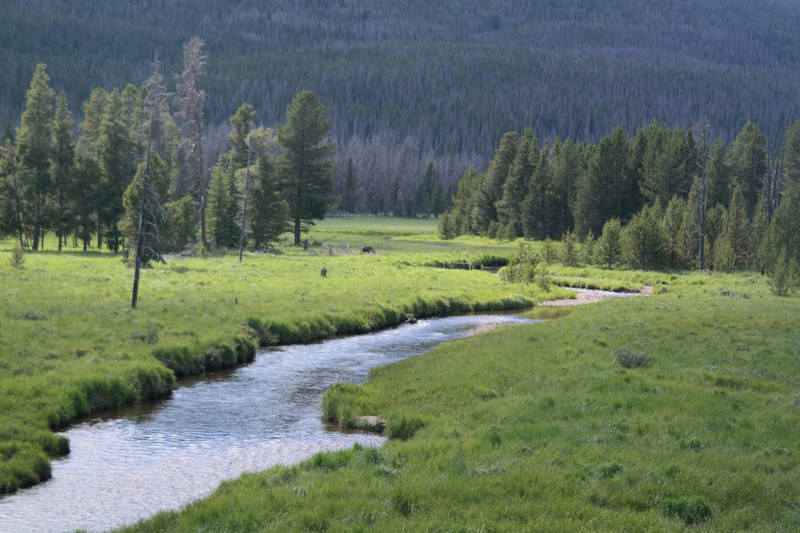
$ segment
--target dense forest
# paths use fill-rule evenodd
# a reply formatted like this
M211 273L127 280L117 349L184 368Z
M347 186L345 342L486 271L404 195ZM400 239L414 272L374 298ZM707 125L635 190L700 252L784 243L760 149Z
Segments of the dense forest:
M437 216L454 204L444 220L447 235L462 232L508 237L559 237L566 231L598 237L609 217L628 222L645 206L691 199L701 151L691 128L705 123L709 149L709 208L729 209L738 184L751 219L760 203L771 219L791 181L794 120L800 117L799 10L788 0L756 5L742 0L642 4L629 1L463 2L290 2L208 1L188 9L164 0L109 3L11 0L0 5L0 55L6 68L0 76L0 117L7 142L3 156L9 177L16 134L26 131L22 112L31 107L26 95L37 64L46 63L54 119L51 145L77 143L79 164L94 157L99 167L82 169L101 180L102 164L97 149L103 121L125 123L130 169L114 191L115 214L94 213L80 233L100 232L98 216L117 242L125 188L132 183L144 153L143 118L133 111L144 100L153 57L159 56L167 94L180 86L182 47L195 35L204 41L204 70L195 90L203 92L202 130L192 133L177 99L163 105L172 145L165 145L163 195L168 203L191 197L164 214L175 217L172 246L185 246L194 238L191 211L220 206L204 203L203 189L229 203L225 238L217 234L216 245L236 244L237 215L245 191L240 176L224 174L229 165L217 157L234 150L232 117L245 105L252 106L251 126L268 136L285 118L285 109L296 93L310 88L328 108L336 150L335 197L327 202L347 212ZM606 199L587 184L602 174L600 153L619 166L612 186L620 198ZM735 157L748 135L761 157L756 177L743 179ZM57 192L28 192L30 209L52 219ZM466 190L472 185L487 192L483 214L465 213ZM531 158L513 179L497 168L502 157L510 170L520 147ZM524 207L509 204L508 198L527 199L527 214L537 208L541 221L519 218ZM181 151L188 143L203 146L202 157ZM528 190L537 171L538 196ZM58 183L56 158L51 160L54 183ZM20 217L19 205L5 210ZM41 233L27 229L31 242Z
M800 114L800 73L798 69L800 11L792 0L755 3L743 0L656 3L559 0L545 2L467 0L455 3L413 0L268 2L213 0L187 8L174 2L125 0L101 4L84 0L10 0L0 5L0 120L17 121L25 104L23 96L37 63L47 63L56 91L65 90L75 110L98 85L108 91L147 78L148 64L156 52L161 57L167 77L179 71L181 45L195 35L205 40L209 56L208 73L203 86L209 96L206 115L209 127L222 126L242 103L249 102L258 110L254 122L270 127L282 121L286 105L299 90L311 89L327 104L334 125L333 138L341 148L354 137L366 142L381 133L389 133L397 145L410 136L429 157L477 154L488 159L504 132L531 127L542 137L595 142L619 125L630 135L656 118L672 127L687 128L704 117L717 135L729 143L748 120L757 123L774 145L787 125Z
M560 259L569 264L598 263L608 267L623 264L634 268L651 270L696 268L729 271L755 268L772 273L778 264L791 270L794 279L800 256L800 121L794 122L785 133L786 141L772 157L767 150L767 139L754 123L746 123L731 145L711 137L708 123L698 123L692 130L671 129L656 121L638 131L633 139L627 139L620 126L595 145L558 140L541 144L529 127L522 135L512 132L503 136L486 173L470 170L458 184L451 209L439 219L439 233L445 240L461 235L485 235L498 239L558 240L566 250ZM548 243L545 254L549 262L555 260L555 249Z

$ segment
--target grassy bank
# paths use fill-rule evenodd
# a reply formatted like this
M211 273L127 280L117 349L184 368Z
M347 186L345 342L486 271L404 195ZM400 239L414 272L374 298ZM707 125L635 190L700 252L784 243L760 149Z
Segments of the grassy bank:
M318 455L300 465L276 468L223 484L215 494L176 513L163 513L124 531L687 531L794 531L800 528L800 447L800 351L800 331L796 328L800 298L779 299L770 295L762 277L754 275L678 275L619 273L620 281L639 279L662 288L654 296L601 302L575 309L562 318L534 325L511 327L443 345L427 354L374 370L365 385L335 385L324 401L329 415L380 415L398 437L379 449L361 448ZM644 366L625 368L619 362L638 359ZM557 275L580 277L582 272L566 269Z
M221 369L251 360L258 345L309 341L336 334L359 333L403 322L408 317L529 306L542 296L535 287L508 286L486 273L416 267L424 259L458 260L483 252L472 247L437 248L414 242L413 236L435 232L435 221L400 221L377 218L333 219L317 226L309 237L312 244L306 251L280 245L273 254L246 254L241 264L236 253L219 253L206 258L174 258L143 271L137 311L130 310L132 271L115 255L100 251L84 252L74 249L28 253L22 268L12 268L8 260L13 245L11 241L0 242L0 392L0 494L36 483L50 476L49 457L69 452L67 440L52 433L82 415L170 394L177 377ZM373 245L378 254L360 255L360 246ZM502 254L513 248L487 244L486 248ZM319 276L324 265L328 277Z

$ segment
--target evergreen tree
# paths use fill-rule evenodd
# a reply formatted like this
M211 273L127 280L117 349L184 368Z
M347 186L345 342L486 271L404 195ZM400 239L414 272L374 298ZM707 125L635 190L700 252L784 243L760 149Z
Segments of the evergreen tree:
M509 171L515 159L517 150L518 136L516 132L509 132L503 136L486 173L482 175L474 194L472 210L470 214L470 225L472 230L480 234L488 234L490 225L498 222L497 203L502 197L504 185L508 177Z
M511 226L512 230L510 237L515 238L523 235L525 225L523 221L528 219L523 214L523 203L529 193L530 183L534 170L539 163L539 144L531 128L526 128L521 139L519 139L514 160L508 171L508 177L503 185L502 196L497 203L497 209L498 221L505 226Z
M162 198L168 198L171 182L171 178L166 164L155 151L150 155L149 168L146 162L139 163L137 171L133 179L123 194L123 201L124 213L119 223L119 229L130 244L129 248L133 248L138 235L140 215L144 217L142 221L144 231L143 244L148 251L143 252L142 262L146 264L151 260L157 258L159 242L166 216ZM146 171L147 173L147 188L145 202L145 210L142 214L142 198Z
M204 110L206 99L206 93L199 88L199 79L205 74L206 58L202 51L204 43L200 38L194 37L183 46L183 60L184 68L182 73L178 79L176 100L180 110L177 116L185 140L181 146L182 159L186 162L189 175L193 177L193 181L196 185L197 200L199 205L200 235L202 245L208 250L206 220L206 180L206 163L203 142L204 120Z
M239 194L235 176L235 169L229 166L224 168L219 161L213 168L209 188L209 197L208 216L209 234L217 247L233 248L238 245L240 234L240 228L238 222L239 206Z
M685 213L687 208L685 200L677 196L673 196L666 208L664 212L663 223L665 234L667 238L667 246L668 262L669 268L673 269L684 266L682 260L683 254L681 253L680 240L680 230L683 223Z
M17 143L20 169L23 177L23 197L29 206L23 214L30 222L33 250L38 250L40 238L46 228L45 205L52 183L51 167L54 111L53 104L55 93L49 86L49 77L45 71L46 65L39 63L36 68L30 88L27 92L27 107L22 116L20 128L17 133Z
M437 181L434 187L426 208L426 212L433 215L437 218L446 210L447 204L447 200L445 190L443 184L439 181Z
M426 215L432 214L428 209L429 204L433 193L434 185L434 177L435 171L432 163L429 163L420 181L416 196L416 203L418 211L419 211Z
M746 214L751 217L754 212L758 199L766 180L768 168L768 159L766 147L767 142L765 137L754 123L747 122L735 139L731 148L732 174L734 183L740 187L745 202Z
M23 229L23 190L22 177L19 171L19 161L17 148L12 139L6 139L0 147L0 237L15 235L20 245L24 243Z
M456 236L458 235L477 234L477 230L472 224L472 220L471 215L474 208L474 204L478 186L483 177L471 166L458 183L452 198L452 207L448 215L452 233Z
M707 180L707 206L710 208L718 205L725 206L729 205L731 196L733 190L732 181L731 156L729 148L718 138L710 147L708 159Z
M648 205L635 215L624 229L622 242L623 246L623 256L626 263L633 268L644 270L660 270L667 266L668 256L668 238L662 222L662 214L659 205Z
M553 194L552 217L551 222L553 226L552 235L558 235L574 228L574 221L572 210L576 196L576 184L583 169L583 165L581 149L569 140L561 141L557 140L554 144L549 162L549 173Z
M800 263L800 185L796 185L786 191L784 198L777 210L761 242L759 249L759 262L768 273L772 273L781 250L785 250L787 260L793 260Z
M66 94L62 92L58 98L53 131L53 151L52 155L53 175L53 191L55 198L55 214L53 223L58 239L58 250L61 251L63 243L73 224L71 210L74 204L81 201L79 197L72 197L69 192L74 191L73 183L74 179L75 148L72 138L72 130L73 120L69 110Z
M627 195L637 196L637 192L630 190L627 161L628 157L628 142L621 127L617 127L610 135L603 138L597 147L587 169L581 176L578 185L574 216L577 234L582 237L591 232L594 235L599 235L605 222L613 217L624 220L632 214L626 211Z
M132 180L136 170L137 154L126 119L124 103L118 90L114 89L110 96L108 105L100 127L100 137L98 141L100 167L102 171L102 179L99 191L97 221L97 238L98 248L103 245L104 231L108 232L108 247L116 252L122 243L122 233L117 225L124 211L122 199L125 190Z
M255 115L255 110L252 105L245 103L239 107L234 115L229 120L232 127L232 131L228 136L228 140L231 148L226 157L228 166L235 170L244 169L250 163L251 157L250 150L247 142L248 136L252 128Z
M271 158L267 155L263 155L259 158L256 185L253 189L250 216L250 238L254 248L258 250L262 249L278 239L278 237L288 229L289 207L281 193L275 167Z
M334 164L330 159L335 151L335 146L329 139L332 123L325 108L311 91L305 91L298 94L287 108L286 123L278 129L278 141L283 152L278 160L278 174L282 190L290 209L290 216L294 224L294 245L301 245L300 235L306 224L313 224L313 220L323 218L327 210L329 196L332 191Z
M77 151L74 180L70 192L70 196L77 199L74 205L74 229L76 237L82 242L83 250L87 252L93 231L97 228L97 214L100 210L99 204L103 197L100 190L102 186L102 170L96 158L88 154L85 147L79 147Z
M622 235L623 229L619 219L613 218L604 223L601 237L598 244L598 259L609 268L616 266L620 261L622 257Z
M100 153L99 144L101 133L101 128L110 99L110 93L99 87L93 90L88 101L83 103L84 119L81 123L80 126L84 133L79 140L80 145L86 154L98 158Z
M731 247L734 259L734 269L740 269L750 265L751 253L751 244L750 221L747 211L744 195L740 186L736 184L728 212L727 229L725 234L728 242Z
M800 120L795 120L786 130L784 137L784 162L783 167L784 171L777 188L777 196L780 199L785 191L795 186L800 185Z

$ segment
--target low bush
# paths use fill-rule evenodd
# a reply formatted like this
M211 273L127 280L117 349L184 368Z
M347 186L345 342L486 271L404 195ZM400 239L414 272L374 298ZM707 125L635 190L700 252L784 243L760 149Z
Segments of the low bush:
M625 348L615 349L614 353L618 362L623 368L630 369L644 366L649 362L650 358L648 354L635 352Z

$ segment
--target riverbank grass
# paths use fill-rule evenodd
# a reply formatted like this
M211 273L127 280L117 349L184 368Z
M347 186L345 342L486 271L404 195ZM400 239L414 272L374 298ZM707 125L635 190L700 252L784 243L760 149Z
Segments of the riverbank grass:
M800 298L773 298L764 282L750 276L695 274L662 279L667 290L656 296L606 301L571 310L568 315L544 323L508 327L443 345L424 355L375 369L364 385L335 385L322 403L328 416L346 421L347 417L367 414L418 422L409 435L391 440L379 449L356 447L347 451L321 454L297 466L276 468L223 484L215 494L178 512L160 514L123 531L273 530L278 531L624 531L788 531L800 529L796 487L800 486L800 399L800 334L796 327ZM647 364L625 368L615 354L619 351L648 355Z
M259 345L310 341L338 334L360 333L401 323L408 317L530 307L537 300L559 296L541 293L536 286L507 286L488 273L417 267L424 260L459 260L477 252L472 248L434 248L399 238L435 232L435 222L372 218L327 220L313 228L308 250L281 244L270 254L246 253L241 264L236 253L216 252L205 258L169 257L166 265L157 263L142 272L138 310L129 309L133 273L119 255L97 250L86 252L68 246L64 251L26 252L24 265L12 266L6 257L13 253L14 241L0 241L0 457L0 493L8 493L50 477L49 457L68 453L69 442L53 433L84 415L168 395L180 377L231 367L252 360ZM359 254L362 244L376 247L376 255ZM505 253L511 249L496 242L495 253ZM327 277L319 274L325 266Z

